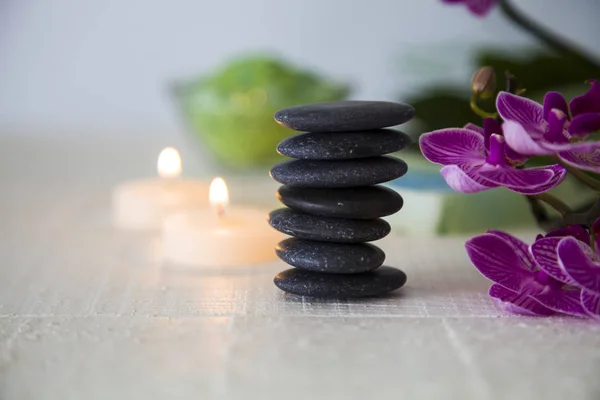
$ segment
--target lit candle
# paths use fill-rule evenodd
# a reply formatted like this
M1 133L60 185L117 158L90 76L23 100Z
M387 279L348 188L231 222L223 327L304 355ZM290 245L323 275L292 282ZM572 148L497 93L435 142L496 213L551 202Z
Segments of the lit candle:
M229 200L227 186L221 178L215 178L210 186L209 196L212 209L183 212L170 215L164 219L162 233L163 258L165 262L185 266L208 267L223 267L245 265L271 261L276 258L274 249L277 244L284 236L270 227L265 220L269 211L243 207L227 207Z
M159 155L157 165L159 178L144 179L122 183L114 189L112 198L113 206L113 219L116 226L124 229L147 230L156 230L160 229L164 216L177 211L208 207L208 182L191 179L184 179L180 177L182 171L181 158L178 151L171 147L166 147Z

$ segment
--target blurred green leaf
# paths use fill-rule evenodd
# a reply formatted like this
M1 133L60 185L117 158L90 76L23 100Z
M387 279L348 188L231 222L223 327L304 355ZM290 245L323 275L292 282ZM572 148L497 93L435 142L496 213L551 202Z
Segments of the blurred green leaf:
M503 76L504 71L510 71L528 91L550 90L566 85L579 84L585 89L585 81L598 75L599 71L581 60L568 55L556 55L541 49L525 49L522 53L530 56L520 58L507 55L497 50L486 50L478 52L475 58L475 65L479 66L488 65L493 66L499 76Z
M258 55L248 55L233 60L213 73L173 86L173 93L181 112L192 132L212 154L216 160L227 166L241 168L273 164L282 158L274 151L278 143L295 132L274 123L273 116L276 111L287 106L314 102L337 101L347 98L350 88L347 84L337 82L304 68L298 67L277 57Z

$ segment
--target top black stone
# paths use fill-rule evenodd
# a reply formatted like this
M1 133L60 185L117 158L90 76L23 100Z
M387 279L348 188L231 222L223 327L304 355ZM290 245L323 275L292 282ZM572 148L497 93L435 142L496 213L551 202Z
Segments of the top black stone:
M371 130L394 126L407 122L414 116L415 110L410 105L399 103L376 101L342 101L340 102L316 103L285 108L276 112L274 118L279 124L298 131L321 132L337 132Z

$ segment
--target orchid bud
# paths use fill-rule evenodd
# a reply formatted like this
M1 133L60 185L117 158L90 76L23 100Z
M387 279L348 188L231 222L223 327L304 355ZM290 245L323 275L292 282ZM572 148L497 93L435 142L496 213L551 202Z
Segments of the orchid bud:
M486 99L491 97L494 95L496 88L496 76L493 67L486 66L478 69L473 75L471 81L471 85L473 93L477 96L482 99Z

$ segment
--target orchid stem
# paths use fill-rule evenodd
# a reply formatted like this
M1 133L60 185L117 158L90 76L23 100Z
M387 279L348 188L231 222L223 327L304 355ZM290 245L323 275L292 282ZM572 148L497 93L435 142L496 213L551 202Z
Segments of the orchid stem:
M534 196L529 195L525 195L525 197L529 203L532 213L537 223L541 228L545 230L550 221L546 209L542 205L539 199Z
M562 166L575 178L581 183L596 191L600 192L600 182L582 171L564 162L557 157L556 158L557 162Z
M572 212L571 208L568 205L558 198L548 193L542 193L532 196L544 202L553 208L563 216Z
M513 6L509 0L500 0L500 7L506 17L512 22L535 37L549 47L562 54L578 59L595 68L600 69L600 64L585 54L573 44L566 41L550 31L543 28L531 19L521 13Z
M471 98L470 102L470 106L473 112L474 112L479 116L483 118L496 118L498 114L494 113L491 113L487 112L479 107L477 104L477 96L473 95Z

